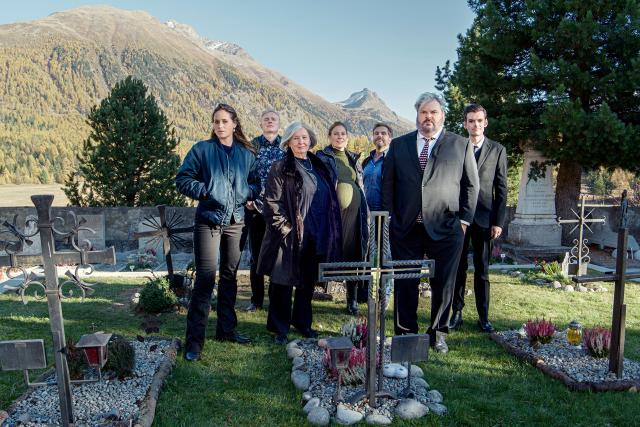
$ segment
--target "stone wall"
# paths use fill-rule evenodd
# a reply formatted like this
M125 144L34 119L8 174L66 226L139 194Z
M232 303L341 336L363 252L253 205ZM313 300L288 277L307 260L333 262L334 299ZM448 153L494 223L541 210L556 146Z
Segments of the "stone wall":
M134 208L128 207L94 207L90 208L72 207L53 207L52 215L62 217L66 220L70 219L68 212L73 211L79 217L86 216L91 219L88 225L95 228L101 226L100 218L104 219L103 231L98 230L94 238L96 242L90 236L86 236L98 247L102 244L106 246L115 246L117 252L122 252L138 249L138 242L132 235L145 227L141 225L145 217L158 217L157 207L149 207ZM0 223L6 220L12 224L14 215L18 215L16 224L23 229L27 215L36 215L35 208L23 207L0 207ZM598 218L605 216L609 228L615 232L618 228L618 208L596 208L592 216ZM174 213L182 216L182 220L178 226L185 227L193 225L195 208L168 208L168 218ZM640 208L629 208L629 222L630 234L640 241ZM513 219L516 209L510 206L507 213L507 223ZM190 235L184 234L185 239L191 240ZM507 226L503 235L506 239ZM3 235L0 239L9 239Z
M158 217L158 210L154 207L143 207L137 208L121 207L52 207L52 213L53 217L61 217L66 221L71 221L68 211L73 211L78 218L85 216L90 220L86 225L95 229L96 234L92 236L85 234L95 247L114 246L117 252L122 252L138 249L138 241L134 237L134 233L140 231L145 217ZM36 216L35 207L0 207L0 223L6 220L11 224L15 215L17 215L17 225L22 231L27 216ZM181 215L182 219L177 226L186 227L193 225L195 208L169 208L166 215L170 219L173 213ZM187 234L183 236L191 240L191 236ZM0 238L10 239L4 236Z

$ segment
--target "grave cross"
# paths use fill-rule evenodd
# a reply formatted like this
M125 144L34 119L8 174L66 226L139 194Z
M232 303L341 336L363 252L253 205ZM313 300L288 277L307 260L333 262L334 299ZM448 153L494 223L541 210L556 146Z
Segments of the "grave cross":
M61 231L55 227L58 222L64 227L64 219L51 217L52 195L35 195L30 198L36 207L37 220L26 220L37 224L37 231L30 235L24 235L18 231L14 224L3 224L10 234L16 237L16 242L2 241L0 245L7 252L7 256L0 256L0 266L9 267L9 273L19 271L24 275L22 283L17 286L7 288L20 294L22 300L26 305L25 292L32 285L42 290L45 296L36 295L37 299L47 298L50 326L53 338L54 355L62 424L67 427L74 424L70 379L66 356L66 341L61 303L62 299L74 294L70 290L66 296L62 288L69 285L77 287L84 297L86 292L92 292L91 285L81 280L80 271L88 269L88 275L93 271L92 263L115 263L115 251L113 247L98 251L87 251L85 245L78 242L78 231L93 231L83 226L84 220L78 221L75 214L70 213L73 220L70 231ZM27 240L39 233L42 249L42 255L26 255L21 253ZM74 273L68 269L65 276L69 279L59 284L56 265L76 266ZM73 250L55 252L55 237L69 241ZM27 272L27 267L44 266L44 282L32 272Z
M174 280L174 273L171 252L171 242L175 245L185 245L187 241L177 234L180 234L193 232L194 226L177 228L176 226L182 222L182 216L173 212L171 216L167 219L166 211L167 205L159 205L157 208L159 212L159 221L152 217L145 217L142 223L153 230L142 232L138 232L134 233L134 238L153 237L152 241L157 239L161 239L169 278L169 282L173 284Z
M575 275L580 276L586 274L586 266L590 261L588 244L588 239L584 239L584 226L593 234L593 230L589 227L589 224L596 223L605 223L606 217L598 218L589 218L596 207L606 207L606 205L586 204L585 195L581 194L578 206L581 213L576 212L573 208L571 209L577 219L563 219L559 217L557 220L558 224L577 224L568 233L572 233L578 228L578 238L573 240L574 245L571 249L569 258L570 266L575 266L577 265ZM589 211L585 215L585 208L594 208Z
M389 229L389 214L385 211L372 211L369 229L369 236L376 236L369 239L369 260L360 262L320 263L319 268L319 281L364 280L369 281L367 328L367 361L365 390L353 396L350 400L353 404L363 398L368 397L370 407L376 408L376 397L395 397L393 393L383 390L383 360L385 337L385 310L387 289L391 284L391 279L428 278L433 277L434 265L434 260L402 260L394 261L390 260ZM379 318L379 352L381 359L381 366L378 372L377 385L376 389L376 324Z
M627 252L623 250L618 250L616 260L616 269L614 274L609 274L594 276L573 277L575 283L586 283L590 282L603 281L607 282L614 281L615 285L612 319L612 334L610 346L609 363L609 371L616 374L617 378L621 378L623 373L625 330L626 306L624 302L625 280L640 278L640 274L626 274L626 258ZM621 213L620 224L618 234L618 248L626 248L628 237L628 224L627 211L628 207L627 192L625 189L622 194L620 209Z

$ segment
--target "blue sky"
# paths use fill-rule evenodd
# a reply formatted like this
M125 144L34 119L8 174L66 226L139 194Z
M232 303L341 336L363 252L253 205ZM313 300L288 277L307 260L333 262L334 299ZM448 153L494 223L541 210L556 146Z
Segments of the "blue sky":
M125 9L144 10L163 21L170 19L193 26L203 36L237 43L261 63L283 74L332 102L346 99L351 93L366 87L375 91L395 112L412 121L416 118L412 105L420 92L434 89L435 67L456 58L457 34L466 32L474 18L465 0L397 0L392 2L376 0L335 0L313 1L306 0L260 1L254 0L222 1L49 1L4 2L0 16L0 24L37 19L55 12L93 3L106 4Z

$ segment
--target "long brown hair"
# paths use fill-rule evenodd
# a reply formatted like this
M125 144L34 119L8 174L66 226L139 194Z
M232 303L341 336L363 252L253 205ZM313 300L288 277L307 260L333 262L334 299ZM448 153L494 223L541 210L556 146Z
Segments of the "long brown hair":
M212 114L212 123L216 112L221 111L225 111L230 114L231 117L236 126L233 132L233 140L240 143L242 145L249 151L255 155L256 151L255 147L251 144L245 136L243 132L239 117L235 109L227 104L221 103L217 105ZM212 128L211 138L217 138L215 134L215 130Z

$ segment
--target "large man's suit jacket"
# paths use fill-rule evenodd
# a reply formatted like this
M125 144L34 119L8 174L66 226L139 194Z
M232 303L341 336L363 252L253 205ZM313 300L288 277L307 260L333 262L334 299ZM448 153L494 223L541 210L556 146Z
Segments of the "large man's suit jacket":
M484 228L488 228L491 226L497 226L504 228L506 212L507 194L507 155L505 147L495 141L485 138L480 151L480 155L477 163L480 186L479 196L474 219L475 223Z
M441 240L459 232L460 220L473 223L479 189L478 172L472 147L468 140L456 134L443 130L435 143L423 174L420 168L417 149L417 130L393 140L384 162L384 168L382 189L383 209L389 211L391 216L391 229L395 238L402 238L408 234L416 222L419 213L422 212L423 224L429 236L434 240Z

